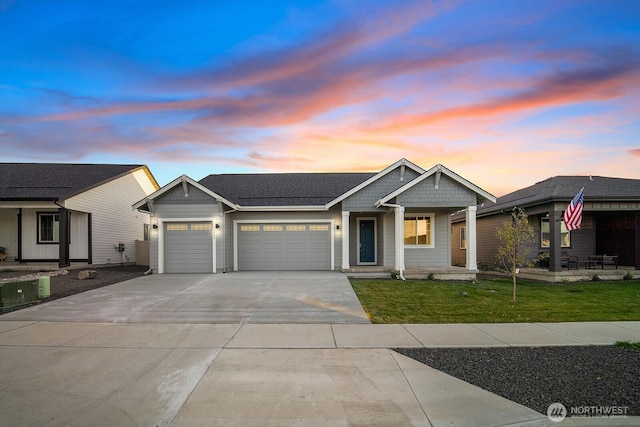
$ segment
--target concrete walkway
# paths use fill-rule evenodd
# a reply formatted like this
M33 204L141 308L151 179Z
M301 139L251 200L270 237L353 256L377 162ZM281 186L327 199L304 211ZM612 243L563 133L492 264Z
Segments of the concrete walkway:
M100 323L0 320L0 425L33 426L167 426L361 425L374 426L530 426L555 425L544 415L440 372L388 349L393 347L521 346L610 344L620 340L640 341L640 322L532 324L390 325L352 324L246 324ZM638 416L624 419L568 419L557 425L640 425Z

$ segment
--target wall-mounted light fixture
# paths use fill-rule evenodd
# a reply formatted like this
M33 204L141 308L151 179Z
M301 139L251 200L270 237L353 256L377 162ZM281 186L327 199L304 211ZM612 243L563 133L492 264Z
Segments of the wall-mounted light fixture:
M336 225L336 230L340 230L340 225Z
M217 229L221 228L220 227L220 224L217 224L216 222L215 227Z
M158 225L157 224L153 224L152 227L154 229L158 229Z

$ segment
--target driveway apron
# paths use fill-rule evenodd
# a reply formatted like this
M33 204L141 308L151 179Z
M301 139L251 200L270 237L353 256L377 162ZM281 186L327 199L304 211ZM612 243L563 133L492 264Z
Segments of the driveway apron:
M370 323L358 299L344 274L336 272L235 272L226 274L170 274L145 276L46 303L3 315L1 320L61 321L85 322L174 323Z

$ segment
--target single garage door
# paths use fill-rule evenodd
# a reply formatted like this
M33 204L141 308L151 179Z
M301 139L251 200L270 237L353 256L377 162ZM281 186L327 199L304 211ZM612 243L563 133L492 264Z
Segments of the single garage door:
M164 271L167 273L213 273L213 247L212 226L211 222L181 222L179 223L166 223L164 230L164 246L165 250L164 261L165 266Z
M331 269L330 258L331 254L330 241L330 223L306 224L283 224L240 224L238 228L238 244L239 270L327 270Z

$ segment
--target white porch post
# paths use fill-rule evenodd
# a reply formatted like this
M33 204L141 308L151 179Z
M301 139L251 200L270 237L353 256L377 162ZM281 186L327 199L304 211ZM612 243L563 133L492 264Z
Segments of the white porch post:
M477 270L477 266L476 223L476 218L477 206L469 206L466 210L466 238L467 242L466 255L466 267L470 270Z
M341 225L342 237L342 269L346 270L350 268L349 255L349 232L350 226L349 222L350 212L348 211L342 211L342 221Z
M403 271L405 269L404 262L404 213L405 209L402 205L397 207L394 207L395 223L395 270L399 271Z

